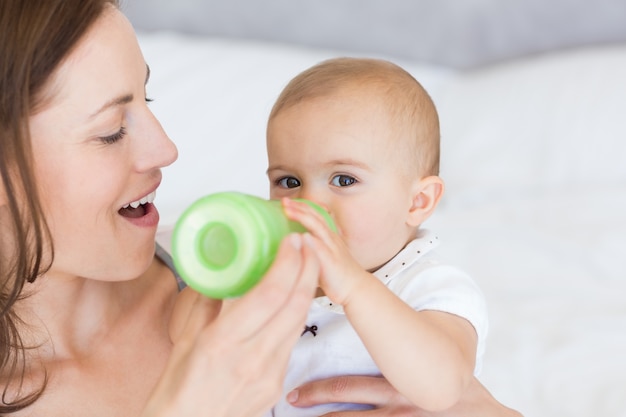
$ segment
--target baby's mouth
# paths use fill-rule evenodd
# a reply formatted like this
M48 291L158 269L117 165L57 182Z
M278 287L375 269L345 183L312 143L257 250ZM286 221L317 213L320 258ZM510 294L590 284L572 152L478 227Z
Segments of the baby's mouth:
M138 218L143 216L147 213L146 206L148 204L150 204L154 201L156 194L157 193L154 191L140 199L127 204L117 211L121 216L129 218Z

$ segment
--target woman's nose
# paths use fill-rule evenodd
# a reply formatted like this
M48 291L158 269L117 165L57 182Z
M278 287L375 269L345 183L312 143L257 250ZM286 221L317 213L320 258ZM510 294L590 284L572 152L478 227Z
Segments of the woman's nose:
M137 153L139 156L136 162L138 171L143 171L165 167L173 163L178 158L178 151L175 145L168 136L155 116L148 110L148 114L145 122L138 127L136 134L139 149Z

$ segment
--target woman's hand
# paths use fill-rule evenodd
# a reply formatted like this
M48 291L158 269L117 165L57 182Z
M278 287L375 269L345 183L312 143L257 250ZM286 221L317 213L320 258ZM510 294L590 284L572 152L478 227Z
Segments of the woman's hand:
M274 263L264 278L250 292L238 299L221 302L197 295L187 315L183 329L178 335L166 368L141 417L189 416L248 417L260 415L271 407L279 398L290 353L302 330L308 309L316 289L320 266L310 247L310 235L290 235L282 243Z
M373 405L376 409L365 411L351 411L332 413L333 417L355 417L363 415L370 417L378 416L395 417L523 417L520 413L499 403L475 377L460 401L450 409L438 413L422 411L416 407L400 394L382 377L356 376L341 376L310 382L289 393L287 398L293 406L306 407L321 404L337 402L357 403Z

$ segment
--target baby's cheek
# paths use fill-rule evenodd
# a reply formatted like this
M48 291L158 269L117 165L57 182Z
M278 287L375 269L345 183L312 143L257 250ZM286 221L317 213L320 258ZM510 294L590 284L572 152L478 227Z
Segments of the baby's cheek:
M395 230L386 223L379 224L371 223L360 230L360 233L351 236L349 246L351 252L359 264L366 270L371 271L378 269L395 256L406 245L408 238L407 230Z
M351 234L344 237L348 250L357 263L365 270L369 270L377 266L380 259L380 252L378 247L380 242L371 232L366 230L359 233Z

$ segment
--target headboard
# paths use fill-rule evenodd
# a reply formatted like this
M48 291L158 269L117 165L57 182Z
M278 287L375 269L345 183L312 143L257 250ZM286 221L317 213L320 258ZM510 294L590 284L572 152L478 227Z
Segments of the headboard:
M577 46L626 41L626 0L436 0L320 0L307 2L288 0L230 0L226 1L188 0L124 0L123 9L139 30L170 29L188 33L255 39L369 53L380 53L392 56L461 68L467 68L524 55Z

